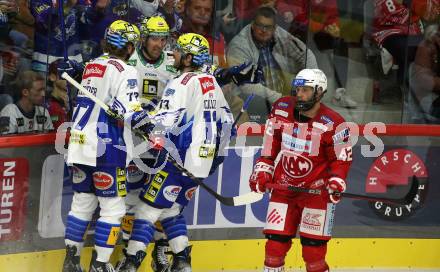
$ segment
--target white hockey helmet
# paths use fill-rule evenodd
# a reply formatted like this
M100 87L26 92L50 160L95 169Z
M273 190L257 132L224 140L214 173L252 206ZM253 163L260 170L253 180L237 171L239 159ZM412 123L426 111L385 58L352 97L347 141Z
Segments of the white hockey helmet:
M308 86L313 87L316 91L320 88L321 88L323 92L327 91L327 79L324 73L319 69L302 69L297 75L293 82L293 87Z
M308 101L297 101L296 108L301 111L306 111L312 108L315 103L319 101L322 96L327 90L327 79L323 71L319 69L303 69L298 73L296 77L292 82L292 94L295 95L297 87L308 86L313 88L313 97ZM318 91L322 92L318 98Z

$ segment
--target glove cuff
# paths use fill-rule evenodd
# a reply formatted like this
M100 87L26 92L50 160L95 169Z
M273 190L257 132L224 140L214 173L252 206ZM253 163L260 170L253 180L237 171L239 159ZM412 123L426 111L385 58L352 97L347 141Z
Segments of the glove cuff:
M274 169L273 162L272 160L265 158L259 158L256 162L254 169L255 172L264 172L269 173L272 177L273 175Z
M333 184L335 183L339 185L342 189L340 192L344 192L346 189L346 183L342 178L336 177L332 177L330 178L329 178L328 182L329 184L333 183Z

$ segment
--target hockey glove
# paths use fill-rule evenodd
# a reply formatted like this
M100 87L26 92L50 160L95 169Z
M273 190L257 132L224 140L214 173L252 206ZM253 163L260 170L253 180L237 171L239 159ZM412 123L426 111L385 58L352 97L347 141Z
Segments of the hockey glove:
M346 184L344 180L338 177L330 177L327 184L327 189L329 194L329 198L332 203L337 204L341 200L341 196L337 193L340 193L345 192L346 188Z
M150 133L153 128L153 124L151 122L151 118L147 111L143 110L133 113L131 120L131 128L140 131L146 135Z
M256 163L254 167L253 172L249 180L249 185L252 191L255 192L260 193L264 193L266 189L266 184L272 182L273 174L274 170L273 161L269 159L261 157L256 161Z
M58 65L57 66L58 75L61 76L63 72L65 72L70 76L74 78L80 75L82 75L84 69L84 65L74 60L68 60L66 61L59 61Z
M238 72L233 74L232 77L232 81L238 86L240 86L244 84L257 84L262 82L263 80L263 73L262 66L259 65L257 66L244 63L244 64L240 65L240 67L244 67Z

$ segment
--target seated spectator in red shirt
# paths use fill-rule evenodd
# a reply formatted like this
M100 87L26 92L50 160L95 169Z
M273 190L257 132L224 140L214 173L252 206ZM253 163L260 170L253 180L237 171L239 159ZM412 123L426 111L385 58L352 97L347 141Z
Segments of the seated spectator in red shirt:
M10 104L4 107L0 114L0 129L1 133L6 134L47 131L54 129L47 109L42 106L45 98L44 77L33 71L26 71L21 74L17 83L17 88L21 93L20 99L14 104Z
M381 47L385 48L392 56L395 64L399 65L398 76L398 81L400 84L404 80L407 67L415 58L417 47L423 39L423 25L421 19L423 11L419 8L428 0L415 0L411 1L397 0L374 0L374 14L372 39Z
M68 111L68 103L67 84L66 80L60 79L57 75L57 66L59 61L54 61L49 67L49 82L48 84L52 89L46 104L55 130L62 124L67 121Z

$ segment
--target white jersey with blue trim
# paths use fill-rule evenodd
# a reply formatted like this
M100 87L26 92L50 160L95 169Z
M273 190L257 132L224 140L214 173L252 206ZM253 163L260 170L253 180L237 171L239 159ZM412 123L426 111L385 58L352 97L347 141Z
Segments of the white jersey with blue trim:
M157 113L153 117L154 121L163 125L171 132L169 138L176 147L178 151L185 168L197 177L204 178L208 176L210 171L215 154L216 145L219 140L221 130L229 137L226 127L229 127L229 132L233 121L233 117L220 87L213 76L205 73L183 73L168 84L161 99Z
M96 166L98 160L103 163L120 166L125 166L126 161L125 140L129 132L120 122L117 122L102 109L91 100L79 92L76 101L76 105L74 109L72 118L73 124L70 137L67 162L87 165ZM129 119L133 112L140 110L140 104L138 100L139 92L138 94L137 73L134 67L128 65L120 59L114 58L104 55L87 64L83 73L81 85L93 95L106 104L115 112L124 116L125 119Z
M177 71L174 67L174 57L172 52L164 51L155 63L148 62L143 55L141 48L137 48L130 58L128 64L135 67L138 73L138 81L140 96L140 103L145 104L153 98L161 98L165 87L170 80L177 76Z

